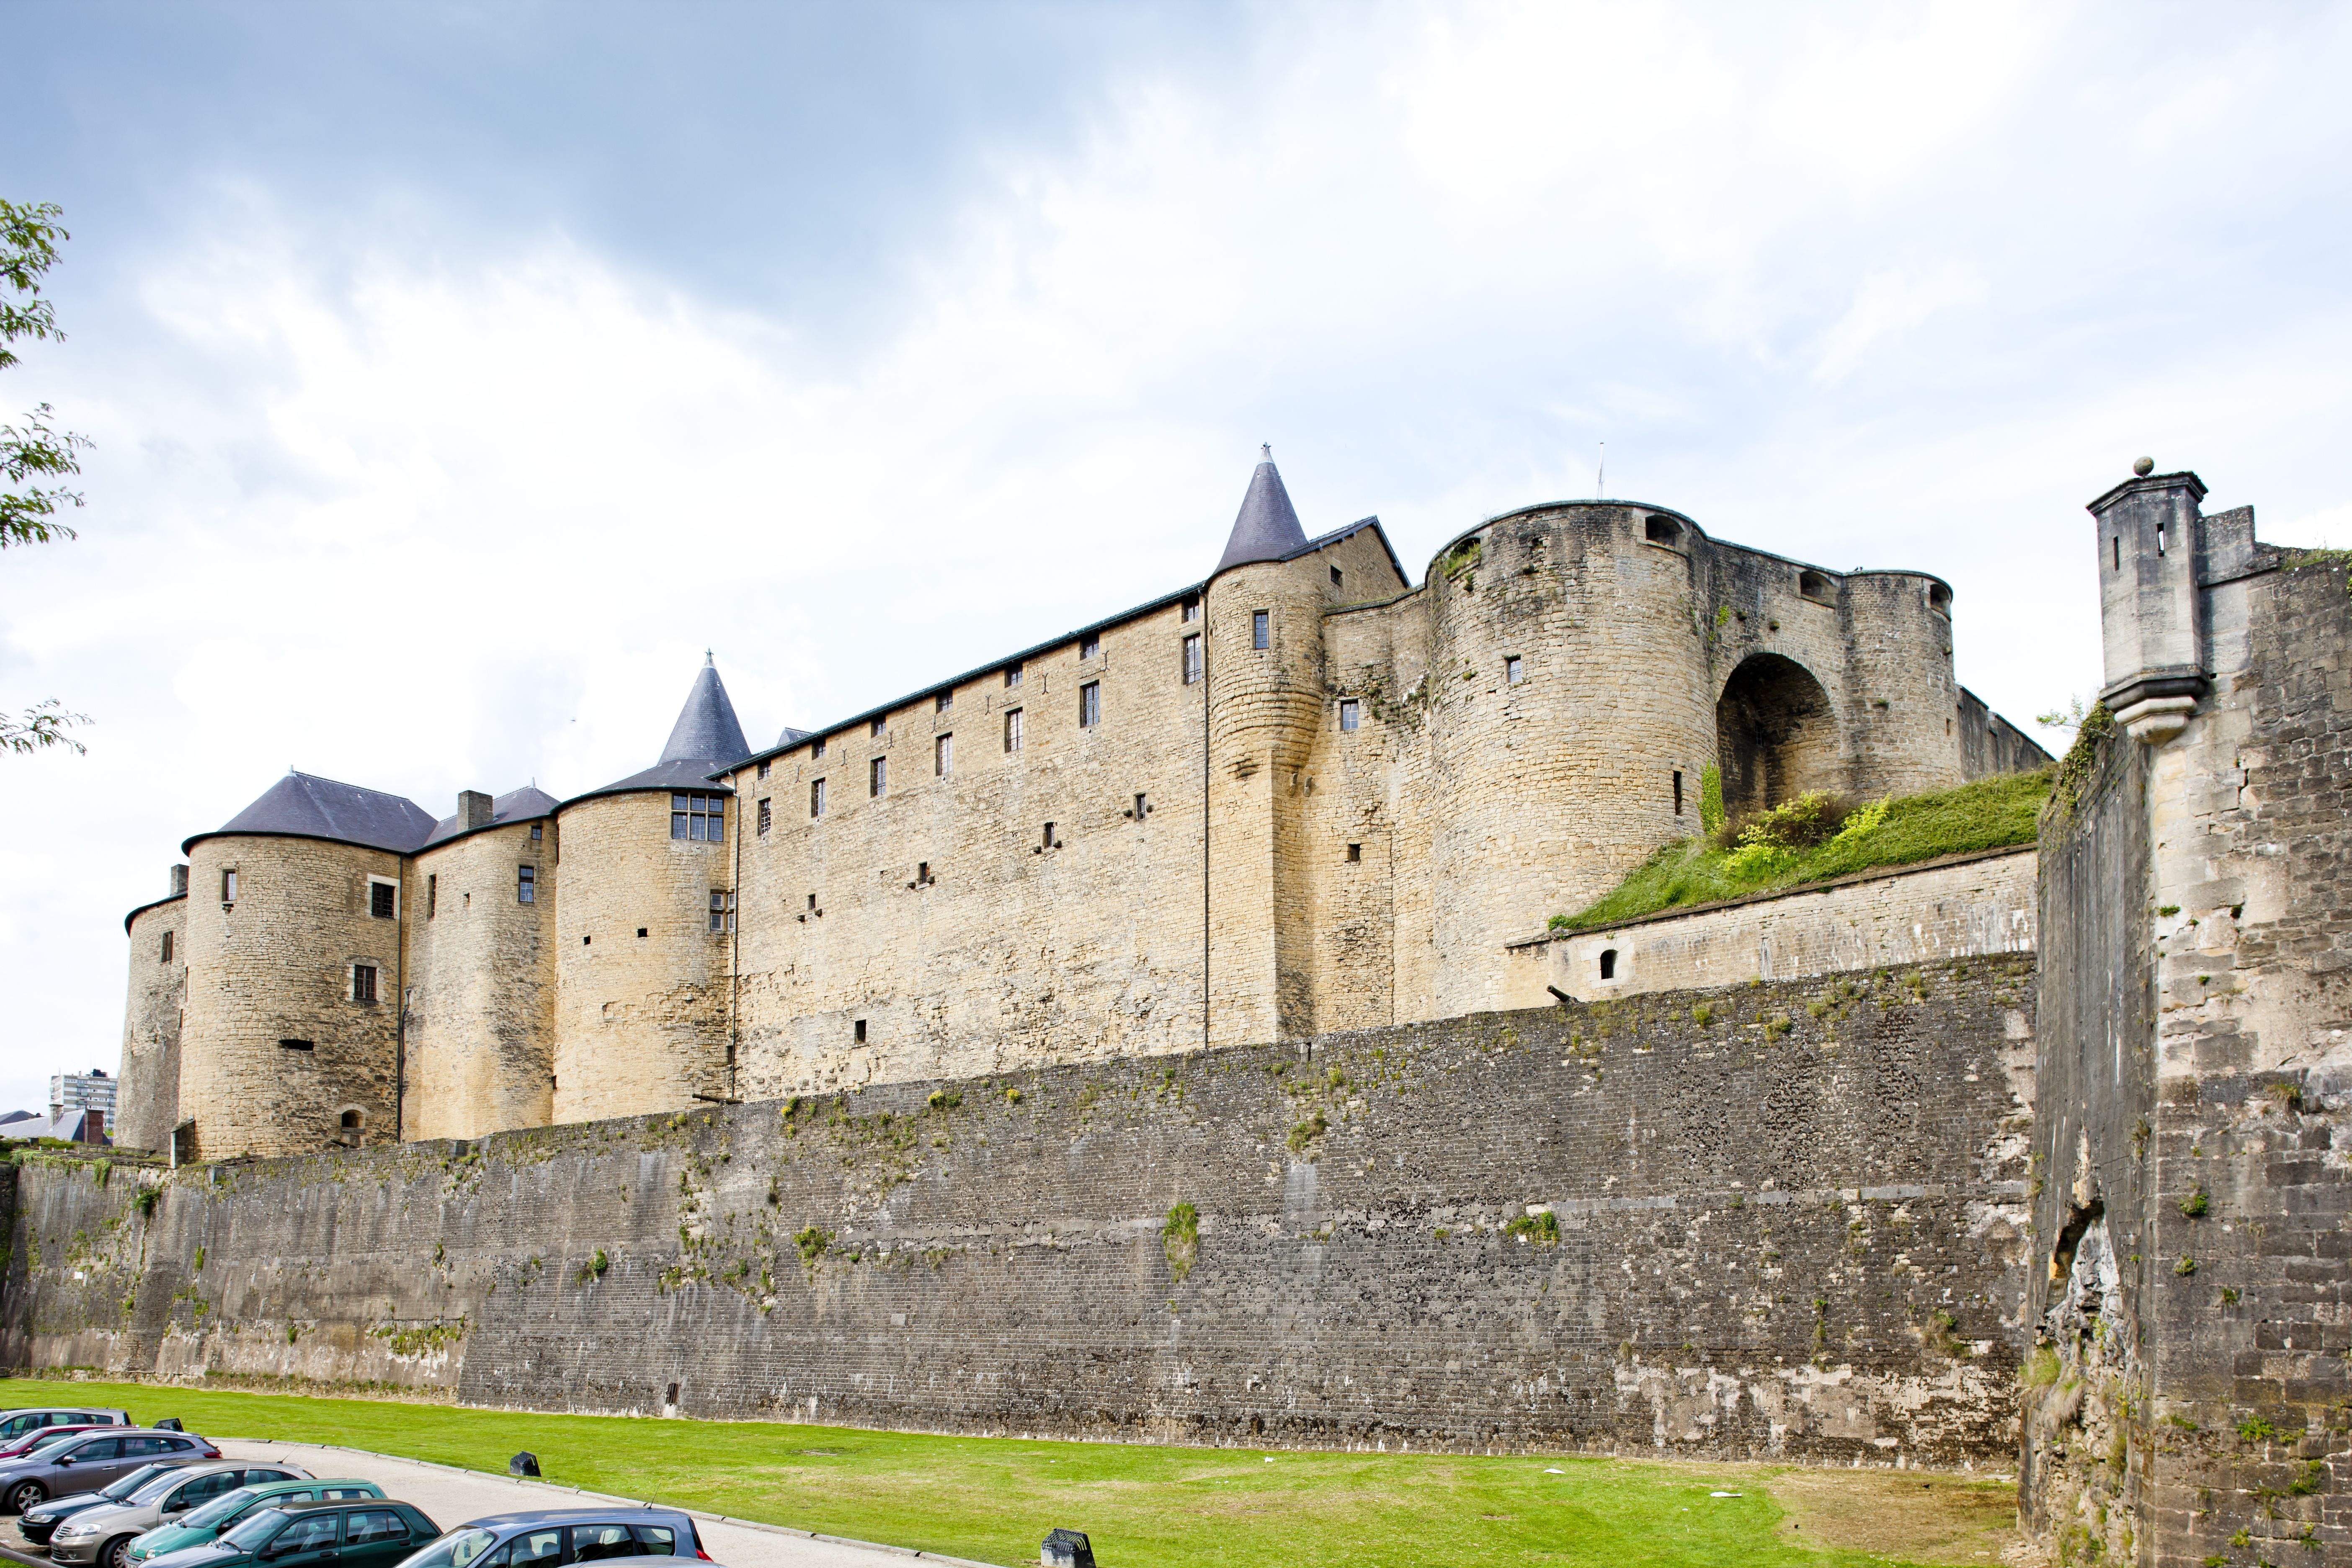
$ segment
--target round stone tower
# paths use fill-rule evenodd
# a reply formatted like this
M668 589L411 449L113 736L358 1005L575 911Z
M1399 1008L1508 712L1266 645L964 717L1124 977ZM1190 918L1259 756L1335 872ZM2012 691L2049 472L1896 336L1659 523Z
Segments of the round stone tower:
M555 1013L552 1114L559 1123L684 1109L698 1095L723 1098L732 1094L731 984L736 924L737 802L731 789L709 779L751 752L714 666L700 670L657 764L557 807Z

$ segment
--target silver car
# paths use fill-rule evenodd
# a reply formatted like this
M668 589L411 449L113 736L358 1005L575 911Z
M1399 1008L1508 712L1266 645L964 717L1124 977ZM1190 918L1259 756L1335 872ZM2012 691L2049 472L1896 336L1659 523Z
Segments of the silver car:
M102 1425L130 1426L128 1413L119 1408L36 1406L0 1411L0 1443L45 1426Z
M98 1568L129 1568L129 1548L137 1535L176 1521L189 1511L243 1485L312 1479L310 1473L298 1466L276 1461L261 1464L226 1462L195 1464L155 1477L127 1500L86 1510L68 1519L50 1538L51 1558L57 1563L94 1564Z

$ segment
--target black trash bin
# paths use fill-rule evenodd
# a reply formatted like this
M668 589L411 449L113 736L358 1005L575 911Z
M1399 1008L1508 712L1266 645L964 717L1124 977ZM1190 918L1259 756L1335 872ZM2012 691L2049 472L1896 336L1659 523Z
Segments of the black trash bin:
M541 1473L538 1460L534 1453L524 1451L517 1454L509 1459L509 1476L520 1478L540 1478Z
M1057 1527L1044 1541L1040 1562L1044 1568L1095 1568L1095 1561L1088 1538L1085 1533Z

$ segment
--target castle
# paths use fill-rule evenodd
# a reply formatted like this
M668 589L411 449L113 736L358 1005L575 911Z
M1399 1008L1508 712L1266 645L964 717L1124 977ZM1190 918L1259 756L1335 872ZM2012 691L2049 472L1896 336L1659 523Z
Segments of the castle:
M1937 788L2049 758L1954 680L1949 586L1916 571L1835 572L1713 540L1678 511L1618 500L1539 504L1487 520L1446 544L1416 586L1374 517L1307 538L1269 453L1256 467L1223 554L1207 579L824 728L749 745L715 668L701 669L656 765L580 795L463 793L446 818L384 793L291 773L222 826L188 838L168 898L132 910L121 1139L186 1161L456 1136L864 1085L1310 1037L1546 1003L1549 972L1507 947L1601 894L1662 844L1697 831L1701 777L1716 766L1733 812L1822 787L1866 797Z

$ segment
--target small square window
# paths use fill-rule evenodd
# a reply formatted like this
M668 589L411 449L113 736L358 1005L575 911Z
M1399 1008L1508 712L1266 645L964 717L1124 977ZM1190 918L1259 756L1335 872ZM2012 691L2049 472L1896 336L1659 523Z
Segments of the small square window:
M757 767L757 777L761 780L765 780L770 777L772 764L771 761L761 761Z
M1100 725L1100 682L1087 682L1079 689L1079 723L1082 728L1093 728Z
M173 932L167 931L162 933L160 962L167 965L173 961Z
M1007 710L1004 716L1004 749L1007 753L1017 752L1023 749L1024 721L1024 710L1018 708Z
M370 912L373 918L391 919L397 917L397 889L394 884L383 881L372 881L370 885Z
M535 904L536 878L535 866L526 864L518 867L518 902L523 904Z
M810 815L812 818L819 818L825 815L827 800L826 779L819 778L812 782L810 798Z
M1181 670L1183 683L1188 685L1196 683L1202 678L1201 637L1193 633L1182 638Z
M1005 668L1003 676L1003 686L1008 689L1017 689L1023 685L1024 670L1021 665L1015 664Z
M1201 618L1202 602L1198 596L1190 596L1181 601L1181 620L1184 623L1196 623Z
M374 965L354 964L352 971L352 998L355 1003L373 1004L377 1001L377 969Z
M885 733L885 720L881 718L876 718L869 722L869 736L879 738Z
M543 841L543 824L535 824L530 827L530 842L538 844Z
M877 756L869 761L869 796L880 798L887 791L887 757Z
M941 713L949 712L953 709L953 691L941 691L936 697L935 711Z
M944 778L951 775L953 768L953 737L951 733L938 736L935 741L935 770L937 776Z
M1506 661L1506 676L1507 684L1517 684L1525 680L1523 658L1517 656L1507 656Z
M1101 650L1099 634L1090 634L1081 638L1079 645L1079 657L1081 660L1090 660L1099 657Z
M760 835L766 835L771 830L772 819L771 798L761 798L757 804L757 830Z
M1354 731L1359 729L1360 721L1360 704L1359 700L1348 699L1340 701L1339 717L1339 728L1342 731Z
M1332 586L1336 587L1342 586L1343 577L1342 568L1332 564L1329 568L1329 580Z
M1253 613L1253 646L1255 650L1266 650L1270 645L1270 611L1257 610Z
M735 895L731 892L713 891L709 895L709 930L711 934L722 934L734 931Z
M1347 860L1350 863L1360 863L1362 845L1359 842L1347 844Z

